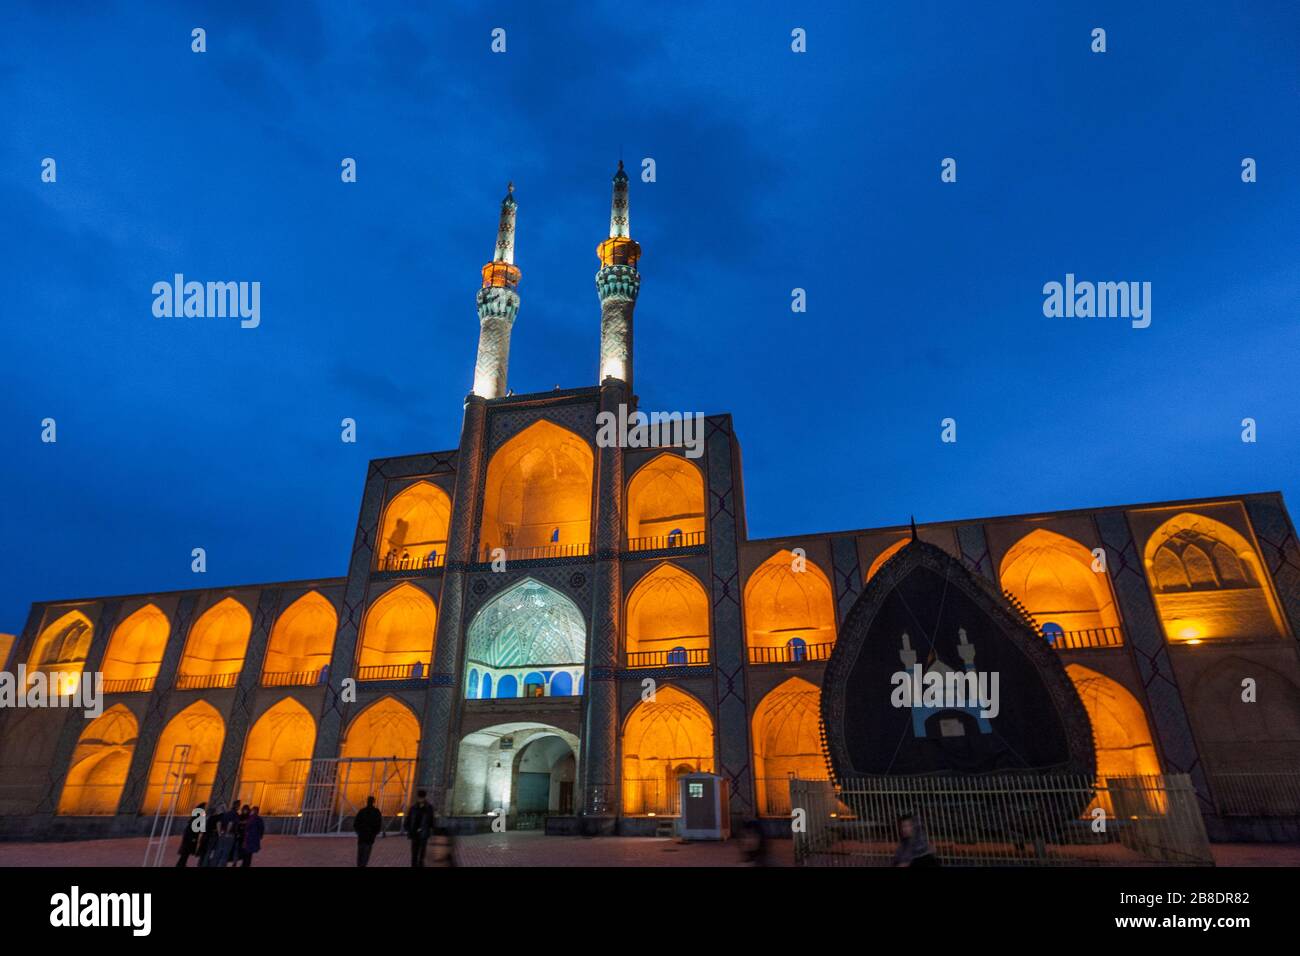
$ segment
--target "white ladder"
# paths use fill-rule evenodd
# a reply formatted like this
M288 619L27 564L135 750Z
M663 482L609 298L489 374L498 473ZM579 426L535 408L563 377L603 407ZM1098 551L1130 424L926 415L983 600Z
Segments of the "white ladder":
M142 866L162 866L178 800L183 787L185 770L188 763L190 744L176 744L173 748L167 767L162 790L151 828Z

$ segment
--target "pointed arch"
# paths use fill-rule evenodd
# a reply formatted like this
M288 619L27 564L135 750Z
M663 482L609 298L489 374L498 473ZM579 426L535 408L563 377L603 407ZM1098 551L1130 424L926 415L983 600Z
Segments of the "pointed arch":
M293 697L286 697L265 711L249 731L240 768L238 794L241 802L260 807L262 815L294 815L301 809L308 763L312 755L316 734L315 721L305 707Z
M127 777L138 736L138 723L130 710L121 704L115 704L86 726L79 737L69 765L57 811L61 815L111 815L116 813Z
M80 671L86 660L93 634L93 626L89 618L79 610L71 610L61 616L43 629L34 644L27 663L27 671Z
M529 576L507 589L484 605L475 615L466 632L465 667L465 684L468 697L472 669L482 674L485 688L496 686L496 697L516 697L521 682L526 684L528 675L538 669L562 668L572 674L581 674L586 655L586 622L579 608L564 594ZM547 695L556 693L548 684Z
M1253 545L1240 533L1224 523L1204 515L1183 511L1164 522L1149 536L1144 551L1144 560L1160 617L1169 641L1193 643L1220 638L1258 638L1284 636L1286 632L1275 598L1264 582L1263 566Z
M421 480L407 487L394 497L385 508L376 556L382 568L387 569L435 565L445 558L451 512L451 500L446 491L432 482Z
M117 625L107 647L102 667L105 691L124 690L150 690L158 673L170 633L170 620L156 605L149 603L139 608Z
M385 696L366 707L349 725L340 747L340 758L373 762L341 767L344 777L339 786L340 807L358 808L365 806L367 797L375 796L383 814L388 816L405 810L401 803L407 789L405 784L414 768L420 745L420 724L415 714L406 704L391 696ZM382 758L390 762L379 763Z
M270 635L263 667L262 684L268 686L291 684L313 684L330 661L337 627L337 613L332 603L317 591L313 590L301 596L278 615Z
M187 814L196 803L209 800L221 753L225 732L224 722L215 708L204 700L198 700L180 712L168 722L158 740L151 765L145 794L140 810L146 814L155 812L162 801L169 772L181 772L180 789L176 804L177 813ZM183 765L171 763L177 745L189 745L189 751Z
M1120 643L1119 620L1107 574L1091 570L1094 558L1091 551L1078 541L1050 530L1039 528L1031 531L1014 544L1003 557L999 572L1001 587L1016 598L1030 613L1041 628L1083 636L1086 643Z
M791 551L783 549L772 555L750 575L744 590L746 637L751 661L761 661L775 654L781 659L792 660L791 641L797 638L804 642L804 659L824 659L836 638L836 623L833 593L829 579L816 563L806 558L797 560Z
M535 422L503 444L492 456L486 474L479 541L485 553L496 547L511 549L544 548L555 545L589 548L594 460L590 445L573 432L543 419Z
M367 610L360 635L356 666L358 679L395 679L428 674L433 657L436 631L436 607L431 597L423 590L410 583L403 583L382 594Z
M1161 770L1152 735L1145 711L1139 702L1123 685L1096 671L1078 664L1068 664L1066 670L1085 707L1092 727L1097 756L1097 773L1099 777L1113 777L1158 774Z
M714 765L714 728L710 713L696 698L673 686L661 686L652 699L641 702L628 715L623 728L623 811L625 815L674 814L678 812L677 779L687 772L712 772Z
M252 624L251 617L245 607L232 597L227 597L211 607L197 620L191 629L178 671L178 686L233 686L242 667Z
M626 658L628 667L649 666L665 666L669 663L668 654L681 650L682 663L701 664L708 662L710 643L710 613L708 596L698 579L675 564L664 562L640 579L629 594L626 603Z
M705 496L703 476L698 468L682 456L664 452L640 467L628 483L627 502L627 533L631 549L703 543L705 528Z
M871 580L883 565L908 543L909 538L903 537L886 547L872 562L868 569L865 581Z
M806 780L827 779L827 769L821 743L820 724L820 692L817 686L794 676L770 691L755 710L752 722L752 733L757 804L760 814L788 816L791 810L787 780L791 775Z

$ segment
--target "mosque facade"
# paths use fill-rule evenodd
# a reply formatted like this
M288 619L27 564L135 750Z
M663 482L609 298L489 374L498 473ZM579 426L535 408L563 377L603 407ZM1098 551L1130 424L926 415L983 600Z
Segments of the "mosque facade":
M35 603L5 667L102 681L102 713L91 719L75 708L15 707L0 709L0 836L72 838L147 833L160 806L252 802L287 833L327 831L373 794L390 816L424 788L442 817L462 830L486 829L499 817L511 827L635 834L656 833L679 812L677 779L688 772L718 773L727 787L731 817L789 830L789 778L826 779L830 771L820 692L842 625L871 582L915 540L942 550L996 599L1032 624L1039 666L1065 671L1079 703L1068 732L1099 775L1189 774L1212 835L1270 835L1300 815L1300 546L1278 492L759 539L746 531L740 447L729 414L702 416L693 443L602 441L601 424L635 412L632 345L641 249L630 233L627 177L620 166L614 181L609 234L598 246L599 385L515 396L507 387L510 334L520 307L513 188L502 202L496 247L477 295L481 339L458 443L450 450L370 461L346 577ZM906 635L890 637L890 655L916 656Z

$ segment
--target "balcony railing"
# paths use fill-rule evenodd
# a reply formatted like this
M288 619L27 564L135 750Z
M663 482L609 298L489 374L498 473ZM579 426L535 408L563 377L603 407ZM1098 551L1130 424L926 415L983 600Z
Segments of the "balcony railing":
M506 547L501 549L507 561L515 561L548 558L579 557L590 555L590 542L581 543L561 544L557 543L530 547ZM496 548L489 546L484 546L481 559L485 563L494 561Z
M261 679L261 687L314 686L319 683L328 668L324 666L310 670L290 672L263 672Z
M445 553L433 553L420 557L410 555L408 551L400 554L391 553L380 558L377 563L377 570L384 571L409 570L425 570L443 567L446 559Z
M823 661L828 659L834 646L833 642L826 643L757 647L749 647L749 663L754 664L769 664L800 663L814 661Z
M176 679L175 689L198 689L229 688L235 686L239 676L237 672L224 674L206 675L195 675L179 674Z
M709 652L707 648L692 649L676 648L671 650L663 651L631 652L627 653L627 667L632 668L664 667L675 666L702 665L709 663Z
M1119 627L1103 627L1080 630L1046 632L1042 635L1057 650L1123 646L1123 633Z
M663 550L699 546L705 544L705 531L694 531L692 532L682 532L660 536L642 536L628 539L627 550L632 551Z
M104 680L103 687L103 693L147 693L153 690L156 680L156 675L152 677L110 680Z
M429 662L423 661L411 662L413 663L385 665L370 665L358 667L356 671L356 679L360 681L403 680L419 680L427 678L429 671Z

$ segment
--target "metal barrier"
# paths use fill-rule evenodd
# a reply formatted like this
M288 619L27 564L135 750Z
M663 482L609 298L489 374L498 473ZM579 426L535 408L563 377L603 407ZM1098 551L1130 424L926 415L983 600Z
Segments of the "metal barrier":
M205 689L234 687L237 683L239 675L237 671L225 674L203 675L196 675L178 674L175 683L175 689Z
M548 558L589 556L591 550L589 542L567 544L553 544L529 547L502 547L506 561L530 560ZM484 546L481 559L484 564L494 561L494 547Z
M643 779L625 778L623 782L623 815L628 816L677 816L679 812L679 788L676 780L668 781L661 777Z
M627 668L663 667L672 666L700 665L709 663L709 648L686 649L678 648L673 650L640 652L628 652L627 657Z
M156 675L152 677L112 680L104 680L103 685L103 693L147 693L153 690L156 679Z
M1124 644L1122 630L1117 627L1103 627L1097 628L1063 631L1044 632L1043 637L1057 650L1070 649L1081 649L1101 647L1118 647Z
M1097 781L1072 775L1024 775L856 778L837 788L825 781L790 781L791 806L805 814L793 818L796 863L803 865L890 866L899 843L899 819L909 813L921 822L940 864L951 866L1071 866L1214 865L1194 788L1186 774L1102 778Z
M262 687L309 686L314 686L319 683L327 668L323 666L312 670L292 672L263 672L260 683Z
M674 534L655 536L644 536L629 538L627 544L627 551L665 550L705 545L705 531L695 531L693 532L681 532Z
M1227 817L1300 817L1300 772L1212 772L1208 775L1218 814Z
M769 646L765 647L753 646L749 648L749 664L798 663L809 661L824 661L829 659L834 646L833 642L812 644L789 644L781 646Z
M356 668L356 679L360 681L395 680L422 680L428 677L430 664L424 660L405 664L360 666Z
M392 757L388 758L313 758L296 761L293 778L301 789L302 801L297 832L301 835L319 835L351 832L351 823L358 810L365 806L367 797L375 796L376 804L391 830L400 831L406 809L412 801L416 760Z

